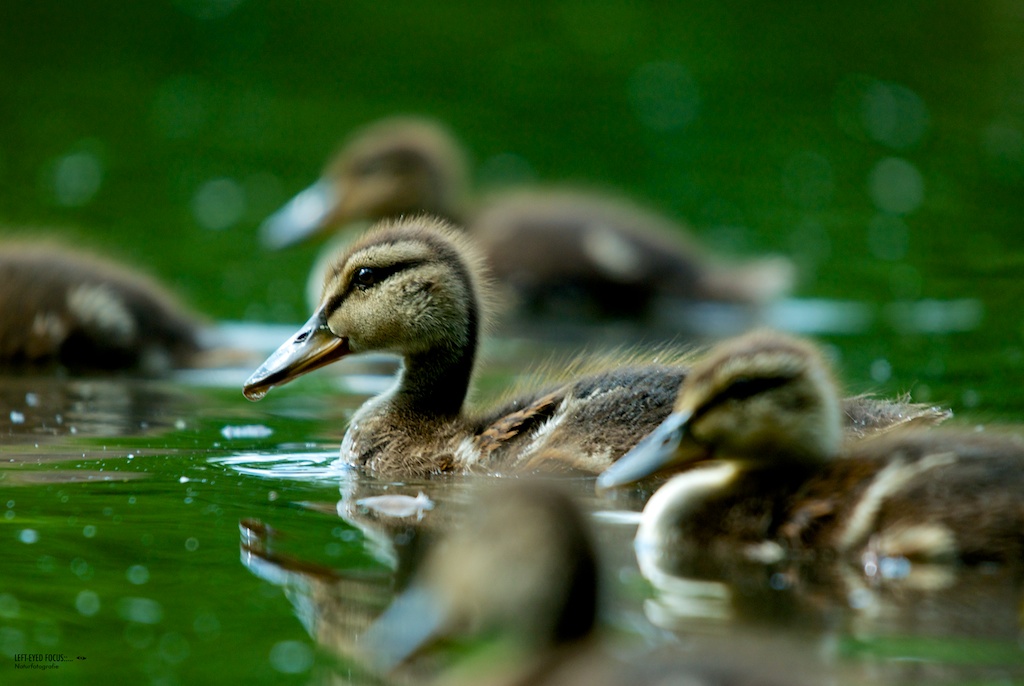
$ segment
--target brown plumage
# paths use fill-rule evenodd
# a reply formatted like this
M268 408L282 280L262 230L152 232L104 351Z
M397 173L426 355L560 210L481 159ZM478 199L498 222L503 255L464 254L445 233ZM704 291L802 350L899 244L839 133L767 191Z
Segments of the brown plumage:
M773 664L760 659L754 666L734 649L719 661L689 649L683 658L678 650L632 662L614 657L611 644L598 625L601 582L601 568L588 522L569 496L547 483L527 480L484 489L475 500L472 514L429 550L411 584L357 642L367 653L367 661L387 676L420 676L416 657L424 657L446 639L498 639L502 649L486 651L485 659L467 660L444 672L435 683L609 686L615 684L689 684L693 686L753 686L774 683L803 683L803 678L793 679L794 663ZM798 671L807 673L810 664L799 663ZM784 673L786 680L773 680Z
M153 373L188 365L201 349L199 338L201 322L155 281L123 265L51 243L7 242L0 246L0 366L11 368L43 368L59 365L74 371L130 370Z
M414 118L385 119L355 133L328 165L321 179L266 221L261 230L265 244L278 247L351 224L426 211L464 225L480 244L500 285L512 288L524 310L544 314L644 317L656 299L763 303L789 290L793 280L792 264L780 257L730 267L709 256L679 225L649 209L599 193L577 190L523 190L496 194L470 204L466 157L450 134L433 121Z
M245 384L246 396L258 400L272 387L352 353L375 351L391 352L403 357L403 368L393 389L365 403L352 419L341 448L343 458L371 472L389 475L419 475L443 472L565 470L599 473L667 417L687 368L685 356L662 354L662 361L644 363L631 356L612 357L603 368L513 396L489 410L472 412L464 410L488 303L483 262L468 237L438 220L421 217L380 224L336 258L325 280L320 305L305 326L266 361ZM857 416L870 419L871 398L850 400ZM883 422L904 421L921 413L921 408L908 405L902 419L880 414Z
M821 354L809 343L771 332L755 332L726 343L695 368L682 386L673 413L660 428L598 479L602 488L617 486L668 466L689 469L668 482L648 501L637 542L674 551L743 551L772 556L822 551L840 555L870 554L930 559L1024 561L1024 436L994 429L978 432L952 428L927 428L916 420L861 439L843 430L839 398L830 370Z

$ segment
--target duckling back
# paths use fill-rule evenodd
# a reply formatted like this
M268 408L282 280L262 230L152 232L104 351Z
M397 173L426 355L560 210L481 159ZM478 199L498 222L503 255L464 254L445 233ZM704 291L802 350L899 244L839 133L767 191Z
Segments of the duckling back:
M74 371L135 370L153 373L184 365L202 348L199 341L200 323L166 291L150 279L119 264L50 244L11 243L0 246L0 366L34 368L61 365Z
M902 428L853 443L841 459L828 464L795 494L783 530L792 545L808 548L825 547L844 553L935 561L958 560L968 563L990 561L1024 564L1024 435L996 428L978 432L951 427L923 428Z

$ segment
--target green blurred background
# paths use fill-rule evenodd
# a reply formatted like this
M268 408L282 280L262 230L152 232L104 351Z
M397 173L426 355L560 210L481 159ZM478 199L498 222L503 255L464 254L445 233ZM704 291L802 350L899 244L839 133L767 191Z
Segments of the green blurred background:
M1024 3L1006 1L810 3L652 3L571 0L468 3L230 0L104 1L8 0L0 25L0 220L12 233L55 231L143 266L173 283L186 300L213 318L295 322L306 318L301 287L317 246L268 255L257 245L255 229L264 217L317 177L325 160L350 130L394 112L426 114L446 122L464 141L474 161L478 188L522 181L580 182L619 190L687 222L703 241L724 255L789 254L802 269L797 295L886 303L897 300L971 298L984 305L981 333L951 341L918 340L883 325L852 351L854 377L867 378L870 363L884 355L895 373L869 376L904 388L924 376L943 377L959 364L948 354L978 353L962 364L1018 374L1022 366L1020 301L1024 288ZM901 350L914 365L906 371L890 358Z

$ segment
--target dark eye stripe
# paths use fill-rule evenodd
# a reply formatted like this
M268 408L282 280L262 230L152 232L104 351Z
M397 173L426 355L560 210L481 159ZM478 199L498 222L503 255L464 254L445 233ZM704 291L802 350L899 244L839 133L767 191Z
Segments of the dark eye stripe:
M735 379L726 387L714 395L694 412L695 417L705 413L716 406L731 400L741 401L771 390L782 387L792 382L794 377L790 376L775 376L771 377L747 377Z
M395 274L422 264L421 260L411 260L404 262L399 262L383 266L371 266L357 267L352 273L352 277L346 289L332 297L328 302L326 308L327 313L335 310L354 289L367 290L379 284ZM365 270L369 270L370 274L360 278L361 271L365 274Z

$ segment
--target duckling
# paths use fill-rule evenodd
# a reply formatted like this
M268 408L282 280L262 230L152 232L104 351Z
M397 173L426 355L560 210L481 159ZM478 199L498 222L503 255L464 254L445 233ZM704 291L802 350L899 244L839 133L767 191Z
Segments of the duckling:
M389 476L423 476L446 472L572 471L593 474L601 472L668 416L687 369L686 355L665 354L662 363L645 363L627 356L583 376L514 396L483 413L463 411L475 364L477 347L490 306L483 259L468 237L442 220L424 216L380 223L336 258L325 279L319 307L298 333L268 358L246 382L243 391L250 400L259 400L272 388L348 355L376 351L401 355L404 365L393 388L365 403L353 417L341 447L342 459L371 473ZM845 401L852 417L858 417L857 431L871 430L940 413L905 403L881 402L863 396Z
M497 472L549 469L599 473L666 417L686 369L681 363L628 364L512 398L487 412L471 413L462 410L475 366L478 343L490 304L483 260L469 238L440 219L420 217L380 223L336 259L325 280L320 306L298 334L279 348L247 381L243 390L249 399L259 399L272 387L352 353L379 351L401 355L404 365L392 389L364 404L352 419L342 445L342 458L370 472L385 475L423 476L443 472Z
M670 466L690 468L661 487L646 505L636 543L692 552L741 551L776 559L786 554L904 557L909 559L1024 562L1024 436L992 429L982 432L925 427L917 420L862 438L850 437L842 428L843 413L832 371L822 354L810 343L774 332L754 332L724 343L693 369L682 386L673 412L660 427L597 479L599 489L623 485Z
M440 683L548 684L648 684L687 683L696 686L762 684L774 682L767 674L782 666L759 661L756 670L739 670L735 644L726 662L708 657L681 659L678 651L648 654L636 662L611 656L610 642L599 628L602 570L589 523L568 494L550 484L532 479L482 489L475 501L474 514L429 549L411 583L360 638L367 660L379 674L399 675L422 672L424 651L443 639L498 638L498 645L442 671ZM793 663L788 663L787 676L793 672Z
M203 349L200 338L202 323L157 282L123 265L48 242L8 242L0 246L0 366L8 368L41 368L59 365L76 372L127 370L156 373L191 364Z
M479 241L498 281L513 291L524 311L540 314L590 314L599 317L644 318L659 298L687 301L712 301L761 304L791 289L794 269L788 260L775 257L730 268L708 256L680 226L644 207L593 192L574 190L524 190L493 195L474 206L469 203L467 157L452 136L438 124L423 118L388 118L356 132L329 163L322 178L265 221L260 231L265 245L277 248L357 222L427 211L461 224Z

